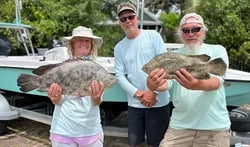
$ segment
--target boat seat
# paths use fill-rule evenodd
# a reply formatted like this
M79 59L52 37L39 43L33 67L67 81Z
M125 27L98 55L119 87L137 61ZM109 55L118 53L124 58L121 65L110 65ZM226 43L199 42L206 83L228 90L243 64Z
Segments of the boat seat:
M64 61L68 59L69 59L69 57L68 52L66 47L56 47L54 48L53 48L45 52L45 55L44 53L45 60L61 61Z

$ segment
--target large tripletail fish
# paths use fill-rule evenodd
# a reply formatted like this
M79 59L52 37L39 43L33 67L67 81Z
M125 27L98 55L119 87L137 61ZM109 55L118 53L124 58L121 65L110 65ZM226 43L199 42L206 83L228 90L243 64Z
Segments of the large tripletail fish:
M27 92L36 89L42 92L47 92L49 88L52 83L58 83L62 87L64 95L77 95L84 96L89 95L90 87L90 83L94 80L98 81L102 81L106 87L112 87L117 81L114 75L109 73L100 65L93 61L88 60L76 59L71 59L62 63L56 64L52 64L41 66L33 70L34 75L26 74L22 74L18 77L17 81L17 85L20 86L20 91Z
M227 66L224 61L220 58L217 58L213 60L209 61L210 60L210 56L204 54L200 55L186 55L178 53L170 52L165 52L167 53L163 53L156 56L147 63L142 67L142 70L148 74L153 70L157 68L161 68L165 69L168 74L169 74L168 79L173 79L174 77L175 71L181 68L184 68L194 76L195 78L200 79L206 79L210 78L209 73L221 76L225 73Z

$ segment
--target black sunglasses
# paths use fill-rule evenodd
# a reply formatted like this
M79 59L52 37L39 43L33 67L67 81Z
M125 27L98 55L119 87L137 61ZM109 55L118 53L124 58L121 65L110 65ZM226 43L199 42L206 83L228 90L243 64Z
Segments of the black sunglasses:
M181 29L184 34L194 33L193 34L200 32L200 31L202 27L195 27L190 29L186 28L183 28Z
M130 21L135 19L136 15L129 15L131 16L123 17L119 18L120 22L126 22L127 19L131 20Z

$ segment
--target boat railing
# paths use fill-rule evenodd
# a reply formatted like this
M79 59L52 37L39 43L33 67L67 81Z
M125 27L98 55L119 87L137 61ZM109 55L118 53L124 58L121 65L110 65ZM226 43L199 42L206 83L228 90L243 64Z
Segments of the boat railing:
M22 43L26 51L26 53L29 57L31 55L35 55L35 54L33 46L30 35L29 30L29 29L33 28L29 25L23 24L21 20L21 11L22 7L21 0L14 0L15 4L16 18L15 23L0 22L0 28L4 28L11 29L15 30L17 34L17 38L20 43Z
M165 43L166 50L169 52L172 51L179 49L177 48L181 48L185 45L184 44L178 43Z

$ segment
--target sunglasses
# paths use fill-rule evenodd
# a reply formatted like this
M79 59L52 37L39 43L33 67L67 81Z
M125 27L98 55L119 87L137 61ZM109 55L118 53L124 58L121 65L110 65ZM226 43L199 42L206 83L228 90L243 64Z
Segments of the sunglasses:
M186 28L183 28L181 29L184 34L194 33L193 34L200 32L200 31L202 27L195 27L190 29Z
M135 19L136 15L129 15L131 16L123 17L119 18L120 22L126 22L127 19L130 20L130 21Z

